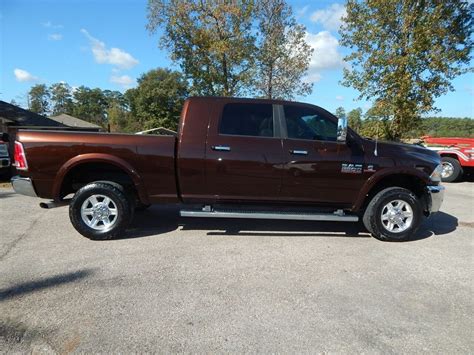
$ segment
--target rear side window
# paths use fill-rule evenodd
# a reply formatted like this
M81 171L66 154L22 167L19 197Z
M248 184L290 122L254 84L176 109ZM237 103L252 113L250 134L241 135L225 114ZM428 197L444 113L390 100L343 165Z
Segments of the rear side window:
M235 103L225 104L223 111L221 121L219 127L219 134L265 137L273 137L274 133L273 118L273 110L271 104L257 104Z
M336 141L337 133L337 123L325 115L309 107L291 106L284 106L284 108L288 137L289 138L311 140L332 141Z

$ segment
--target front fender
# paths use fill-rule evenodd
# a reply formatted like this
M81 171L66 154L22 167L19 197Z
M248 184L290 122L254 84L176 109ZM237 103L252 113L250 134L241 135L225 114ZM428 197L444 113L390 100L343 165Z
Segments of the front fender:
M60 195L63 182L65 177L69 171L80 164L102 162L114 165L121 169L129 175L132 180L142 203L148 204L149 202L145 187L139 174L128 162L116 156L108 154L98 153L90 153L88 154L81 154L70 159L62 165L55 177L53 185L53 197L55 201L60 201L61 197Z
M392 177L397 175L402 176L409 176L414 177L420 180L423 184L428 185L430 178L424 171L415 168L409 167L393 167L385 169L380 170L373 174L365 183L362 187L359 194L357 199L352 207L352 211L358 211L363 205L366 198L369 193L378 183L387 178Z

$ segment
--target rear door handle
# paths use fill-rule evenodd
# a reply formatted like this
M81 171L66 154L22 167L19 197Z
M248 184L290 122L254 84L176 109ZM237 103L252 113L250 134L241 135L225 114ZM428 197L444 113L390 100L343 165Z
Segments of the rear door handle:
M231 148L228 146L218 145L216 146L212 146L211 148L216 151L231 151Z
M308 151L304 150L290 150L290 153L294 155L308 155Z

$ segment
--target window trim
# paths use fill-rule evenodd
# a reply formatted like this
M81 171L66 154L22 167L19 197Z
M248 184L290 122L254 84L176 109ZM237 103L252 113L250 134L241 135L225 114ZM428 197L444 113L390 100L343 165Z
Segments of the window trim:
M242 137L259 138L272 139L276 138L280 139L282 138L281 131L281 127L278 117L277 119L278 111L276 107L279 105L274 105L270 103L260 103L238 102L228 102L223 105L219 115L217 127L217 136ZM267 136L245 135L220 133L220 130L222 122L224 110L227 105L266 105L271 106L272 110L273 132L273 136Z

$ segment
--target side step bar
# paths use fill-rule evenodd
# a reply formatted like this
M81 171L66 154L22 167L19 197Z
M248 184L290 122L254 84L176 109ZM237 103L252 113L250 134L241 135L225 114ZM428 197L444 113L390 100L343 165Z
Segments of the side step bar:
M356 222L359 220L358 216L350 215L345 215L339 210L334 213L309 213L275 212L263 212L241 211L213 211L205 210L201 211L197 210L180 210L180 216L185 217L223 218L234 218L257 219L295 220L312 221L327 221L350 222Z

